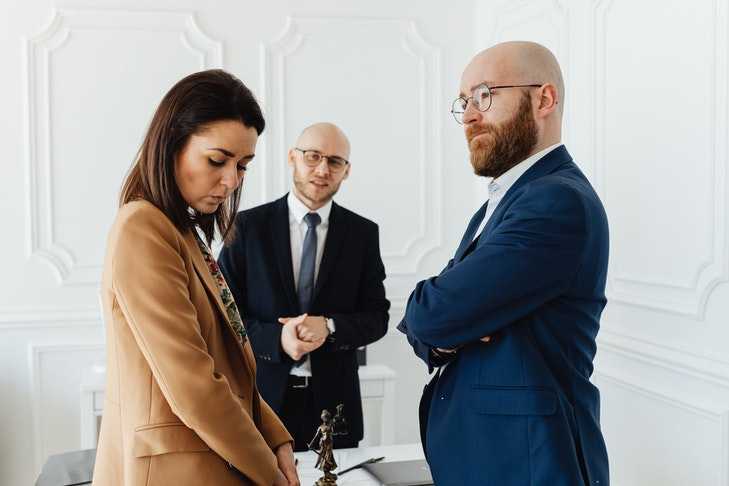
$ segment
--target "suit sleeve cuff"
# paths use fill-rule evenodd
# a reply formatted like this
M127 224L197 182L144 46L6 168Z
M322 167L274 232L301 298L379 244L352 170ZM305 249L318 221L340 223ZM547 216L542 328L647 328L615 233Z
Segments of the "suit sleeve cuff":
M434 348L430 348L430 353L429 360L433 367L440 367L451 361L456 355L456 352L450 353L442 353L438 351Z

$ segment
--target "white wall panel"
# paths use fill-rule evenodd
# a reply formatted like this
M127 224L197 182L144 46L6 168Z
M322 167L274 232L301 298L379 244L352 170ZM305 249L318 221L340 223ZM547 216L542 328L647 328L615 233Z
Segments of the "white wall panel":
M144 125L138 121L150 119L154 109L166 90L186 73L221 65L221 45L203 34L190 13L92 10L61 10L56 12L48 28L28 41L27 51L28 167L27 183L30 254L47 259L61 282L67 285L97 285L100 280L106 230L110 227L117 206L116 194L143 136Z
M708 296L717 284L728 279L726 226L727 106L727 2L710 1L688 4L679 1L635 3L613 0L599 2L596 11L596 52L597 148L599 184L613 223L610 295L614 300L697 317L703 316ZM646 21L651 23L650 35L646 35Z
M81 392L81 385L89 382L97 372L105 363L103 344L41 345L30 344L28 350L30 371L33 387L32 391L33 407L33 424L35 469L39 471L48 455L69 451L69 444L81 444L81 418L80 414Z
M443 106L440 94L440 73L439 50L422 38L413 22L388 19L336 18L295 18L288 18L285 28L277 39L264 45L262 50L265 97L271 118L268 139L272 160L283 161L301 130L322 116L340 125L349 136L353 147L351 159L352 179L344 182L337 200L346 206L379 222L382 253L389 275L415 275L423 255L439 246L442 240L441 172L442 166L440 123ZM291 185L291 174L286 165L277 164L271 167L268 183L272 195L284 194Z
M724 375L717 373L715 364L704 360L687 360L685 355L648 343L641 343L616 333L604 330L600 339L600 355L595 380L602 393L602 423L613 469L612 479L622 486L671 484L726 485L729 479L729 379Z

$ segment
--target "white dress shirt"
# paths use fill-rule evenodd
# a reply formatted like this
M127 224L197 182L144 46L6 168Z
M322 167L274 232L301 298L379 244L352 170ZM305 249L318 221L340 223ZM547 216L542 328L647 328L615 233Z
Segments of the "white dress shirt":
M488 188L488 204L486 213L478 229L474 235L474 239L480 235L491 216L504 196L523 174L527 172L536 162L558 147L562 145L561 141L534 154L511 168L503 174L489 183Z
M331 200L316 211L312 211L295 196L293 189L288 195L287 200L289 211L289 223L291 250L294 284L297 292L304 241L308 226L304 219L308 213L318 213L321 219L320 224L316 226L317 246L315 266L315 283L318 278L319 271L329 226L329 218L332 206ZM312 376L310 359L307 355L306 360L300 365L292 368L290 374L298 376ZM332 334L335 329L334 321L327 319L327 327Z

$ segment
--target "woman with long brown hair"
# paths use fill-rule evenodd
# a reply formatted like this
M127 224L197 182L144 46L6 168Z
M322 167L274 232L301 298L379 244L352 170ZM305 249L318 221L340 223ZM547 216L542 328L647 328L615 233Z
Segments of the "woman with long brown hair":
M255 363L238 310L209 247L216 233L229 242L245 172L255 153L256 142L265 125L261 110L251 92L237 78L219 69L192 74L178 82L165 96L154 115L135 162L123 185L119 212L109 235L102 286L102 296L107 333L107 385L94 479L95 486L217 485L298 485L290 434L258 393L255 381Z

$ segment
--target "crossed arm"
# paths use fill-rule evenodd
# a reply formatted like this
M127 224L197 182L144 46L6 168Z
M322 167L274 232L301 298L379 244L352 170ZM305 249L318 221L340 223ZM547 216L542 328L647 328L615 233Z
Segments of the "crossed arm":
M451 261L438 276L419 282L409 298L404 319L398 327L407 337L416 354L431 367L437 365L432 358L433 349L455 349L496 333L563 293L573 281L579 269L586 237L586 221L580 196L566 186L553 184L533 187L511 206L503 218L466 258L459 261Z

